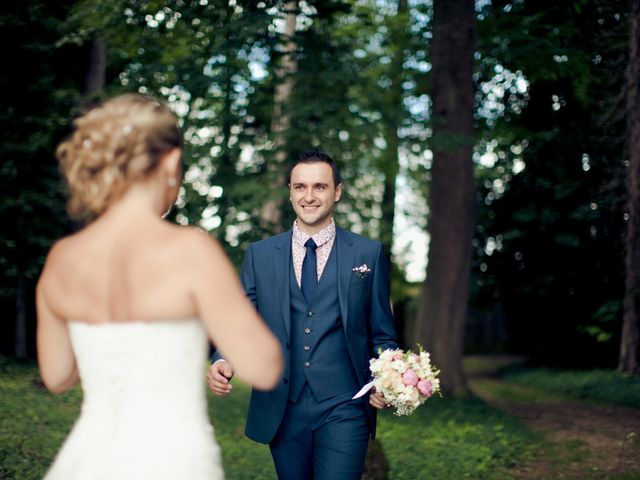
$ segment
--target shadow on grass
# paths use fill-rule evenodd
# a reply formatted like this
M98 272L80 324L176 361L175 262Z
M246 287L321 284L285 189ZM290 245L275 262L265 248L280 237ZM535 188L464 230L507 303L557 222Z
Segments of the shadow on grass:
M547 392L564 395L573 398L612 405L640 408L640 376L622 374L612 370L563 370L547 368L530 368L520 365L512 365L499 368L496 373L497 377L508 382L537 388Z

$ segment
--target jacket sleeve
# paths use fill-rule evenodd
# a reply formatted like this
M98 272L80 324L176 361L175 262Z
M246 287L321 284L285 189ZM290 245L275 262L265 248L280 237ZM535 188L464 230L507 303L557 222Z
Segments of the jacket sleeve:
M395 324L392 311L391 312L389 277L389 263L384 253L382 244L378 243L375 263L373 269L371 304L369 323L369 329L371 337L371 346L372 350L369 354L373 357L377 356L380 348L381 350L398 348Z
M246 251L240 276L240 279L247 296L254 306L257 308L257 299L253 253L253 245L251 244Z

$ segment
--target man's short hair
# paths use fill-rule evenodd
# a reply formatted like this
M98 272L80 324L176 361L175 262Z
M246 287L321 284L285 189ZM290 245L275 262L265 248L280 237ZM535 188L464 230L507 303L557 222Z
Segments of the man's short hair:
M341 182L340 174L337 166L332 158L326 153L317 149L305 151L298 155L292 164L289 170L288 175L287 183L290 184L292 170L298 165L302 163L311 163L322 162L327 164L331 167L334 181L334 187L337 187Z

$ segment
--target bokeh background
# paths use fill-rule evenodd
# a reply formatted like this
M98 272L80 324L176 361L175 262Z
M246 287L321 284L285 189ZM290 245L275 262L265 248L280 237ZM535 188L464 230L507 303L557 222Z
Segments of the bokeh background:
M402 346L413 349L418 342L434 354L448 398L463 402L500 397L497 386L475 376L516 361L521 365L504 376L539 391L510 390L510 400L547 399L552 391L630 408L620 416L638 420L639 394L640 234L640 4L639 0L328 0L324 1L186 0L18 0L0 5L0 40L4 53L0 71L0 357L6 381L36 389L34 288L47 252L55 240L83 226L65 215L65 190L54 155L56 145L70 132L72 118L102 99L125 91L152 95L168 103L178 116L184 133L185 182L170 221L200 226L219 240L237 267L249 242L289 229L293 220L286 187L287 164L301 151L317 147L329 153L341 168L345 193L335 212L338 225L382 241L392 263L392 300ZM621 460L607 471L615 477L640 473L640 465ZM526 461L523 449L505 456L507 470ZM625 450L631 426L606 440ZM16 440L9 437L1 461L16 455ZM496 478L492 462L487 469L468 474ZM1 478L21 478L5 464ZM498 446L487 455L499 459ZM409 472L406 478L428 478ZM444 400L441 409L455 408Z

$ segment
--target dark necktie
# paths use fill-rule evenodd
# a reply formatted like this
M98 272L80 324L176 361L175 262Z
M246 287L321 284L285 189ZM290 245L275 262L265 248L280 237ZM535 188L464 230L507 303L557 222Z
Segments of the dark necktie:
M305 244L306 249L306 253L303 261L301 275L301 289L304 296L308 303L310 303L312 299L318 282L317 275L317 268L316 249L317 247L313 239L309 238Z

